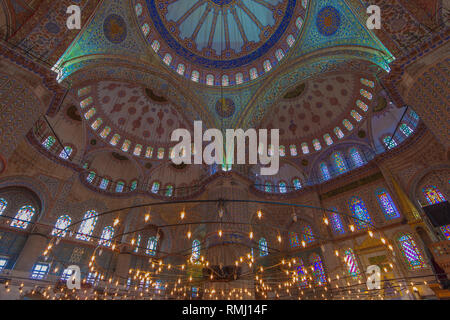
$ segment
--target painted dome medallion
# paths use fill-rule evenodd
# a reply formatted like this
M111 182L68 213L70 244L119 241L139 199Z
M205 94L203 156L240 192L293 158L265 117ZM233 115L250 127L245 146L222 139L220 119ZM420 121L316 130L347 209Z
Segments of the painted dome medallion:
M135 0L135 10L141 29L149 44L167 66L185 78L211 86L215 85L228 86L241 84L258 78L274 69L287 54L300 34L305 20L308 4L307 0L175 0L168 1L146 0Z

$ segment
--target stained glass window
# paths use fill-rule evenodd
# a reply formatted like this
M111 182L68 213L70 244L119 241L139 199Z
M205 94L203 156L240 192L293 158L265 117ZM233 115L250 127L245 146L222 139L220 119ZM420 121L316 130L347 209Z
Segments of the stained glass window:
M206 84L210 86L213 86L214 84L214 76L210 74L206 76Z
M68 227L71 223L71 218L67 215L63 215L58 218L53 229L51 234L54 236L63 237L65 237L67 233L67 229Z
M169 66L171 64L172 60L172 56L168 53L164 56L163 61L164 63Z
M42 144L47 150L51 149L51 148L54 144L56 141L55 137L51 136L48 136Z
M194 70L193 72L192 70L191 76L191 80L195 82L198 82L200 77L200 76L199 72Z
M335 212L331 212L329 215L330 219L331 227L334 233L338 234L342 234L345 233L345 230L340 216L339 213ZM337 208L333 207L329 209L337 212Z
M90 110L85 113L85 115L84 115L86 120L88 120L96 113L96 109L95 108L91 108Z
M96 211L92 210L88 210L85 214L82 221L76 236L76 239L87 241L89 241L94 230L98 219L98 215Z
M200 253L201 245L199 240L193 240L192 245L192 259L194 260L198 260L200 257Z
M363 165L364 163L364 162L359 152L356 148L351 148L349 153L355 167L359 167Z
M354 127L350 121L346 119L344 119L342 123L347 130L349 131L353 130Z
M360 79L360 80L362 84L371 88L374 88L375 85L373 81L363 78Z
M333 141L330 135L328 133L323 136L324 138L324 140L328 146L332 145L333 143Z
M297 154L297 150L296 145L290 145L289 149L290 148L291 157L292 156L297 156L298 152Z
M426 186L422 191L429 205L435 204L446 201L446 199L436 186L430 185L431 186Z
M140 156L142 152L143 147L141 146L143 145L137 144L135 147L133 154L136 156Z
M146 252L146 254L153 256L156 254L157 247L158 241L156 237L150 237L148 240Z
M242 84L243 82L243 74L241 73L237 73L236 76L236 84Z
M135 6L135 11L137 16L139 17L142 13L142 5L139 3L138 2Z
M357 111L353 110L351 112L351 116L358 122L360 122L362 119L362 117Z
M350 276L354 279L359 279L361 274L356 257L352 249L348 248L344 253L344 261L347 267L348 272Z
M136 242L136 249L135 247L134 251L136 254L139 250L139 248L141 240L141 236L142 235L138 234Z
M122 137L118 134L114 134L114 135L110 142L111 145L116 146L120 140L121 138Z
M411 270L416 270L421 269L425 267L425 263L421 254L419 250L416 245L416 244L411 235L406 234L399 237L398 240L402 254L407 262L408 266Z
M101 188L99 189L106 190L109 184L109 180L105 178L102 178L101 182L99 187Z
M401 217L400 216L399 212L396 207L391 197L388 192L384 189L379 189L376 193L378 200L386 219L389 220L397 218Z
M11 223L10 226L23 229L26 229L29 223L32 219L35 213L35 209L33 206L29 205L25 205L20 208Z
M305 10L307 8L308 0L302 0L302 5Z
M302 186L300 180L301 179L295 178L293 179L293 183L295 190L298 190L302 188Z
M349 204L352 215L356 218L354 219L357 229L360 230L366 228L367 228L369 223L371 224L371 218L368 212L364 202L361 198L357 197L352 197Z
M336 136L340 139L341 139L345 136L344 135L342 131L339 127L335 127L337 128L334 128L334 132Z
M6 199L2 198L0 198L0 215L2 215L5 210L6 210L7 206L8 203L7 203Z
M322 174L322 178L325 180L329 180L331 178L328 168L326 164L322 162L320 165L320 170Z
M284 51L281 49L277 49L275 53L275 55L278 61L280 61L284 58L285 54L284 56Z
M146 23L144 24L143 24L141 28L145 37L146 36L149 34L150 30L150 28L148 24Z
M290 246L293 247L298 247L300 245L299 242L298 236L297 233L293 232L289 232L289 236Z
M309 154L309 148L307 144L308 143L302 143L302 146L301 144L303 154Z
M322 149L320 148L322 148L320 143L318 139L314 139L312 142L315 150L318 151Z
M272 68L271 62L269 60L265 60L263 64L263 69L264 67L265 72L269 72Z
M364 89L361 89L360 92L362 96L369 100L372 100L373 97L371 93Z
M343 173L347 171L347 168L341 153L339 152L335 152L332 156L336 168L339 173Z
M91 86L87 86L87 87L82 88L78 90L78 96L81 97L85 96L90 93L91 89Z
M356 103L359 108L365 112L369 111L368 110L368 105L360 100L357 100Z
M160 184L161 183L154 181L156 182L153 182L151 190L151 192L156 194L157 193L159 192Z
M267 256L268 254L268 247L267 242L265 238L261 238L259 241L259 248L260 256Z
M286 193L287 191L287 187L285 182L280 182L279 185L279 189L280 193Z
M121 150L125 152L128 152L131 145L131 141L129 140L125 140L122 146Z
M311 262L313 266L313 274L314 284L317 286L322 286L326 284L327 280L326 281L326 276L322 261L319 255L315 253L311 256Z
M279 153L281 157L284 157L286 154L285 150L285 146L281 145L279 147Z
M298 264L297 265L298 284L300 288L307 288L308 286L308 280L304 264L302 259L300 259Z
M111 245L111 241L114 235L114 229L112 226L108 226L103 229L101 237L98 244L106 247L110 247Z
M222 78L222 86L229 86L229 77L227 75L223 75Z
M184 75L185 71L185 67L184 64L178 64L177 69L177 73L180 75Z
M387 136L383 138L383 141L385 145L388 149L391 149L397 146L397 141L396 143L395 139L390 136Z
M166 186L165 196L170 197L173 195L173 191L174 187L171 185L167 185L169 186Z
M157 157L159 159L163 159L164 157L165 149L163 148L158 148Z
M287 38L287 44L290 46L288 47L292 47L295 41L295 38L291 35L290 34Z
M256 79L258 77L258 73L256 68L251 68L249 72L250 78L252 80Z
M416 120L419 120L419 117L415 111L411 110L410 110L409 114L411 117L412 118Z
M80 102L80 107L83 109L87 107L88 106L93 103L93 98L91 97L89 97Z
M304 226L303 225L302 232L302 236L303 240L307 243L311 243L311 242L315 241L315 238L312 231L311 227L308 225Z
M137 189L138 183L135 179L134 181L132 181L130 186L130 190L133 191Z
M92 183L96 175L96 173L92 171L88 174L88 175L86 180L90 183Z
M102 125L103 121L101 118L98 118L92 123L91 128L94 130L98 130L98 128Z
M151 147L147 147L147 149L145 155L146 158L151 158L153 155L153 148Z
M48 272L50 267L49 264L40 263L36 263L33 268L31 275L31 278L39 280L44 279Z
M125 183L120 181L121 182L117 182L115 191L119 193L123 192Z
M265 192L272 192L272 184L270 182L266 182L265 185Z
M157 52L158 52L160 48L160 44L158 40L155 40L153 41L151 46L154 51Z
M441 231L447 240L450 240L450 225L445 225L447 226L442 226L440 227Z
M404 124L401 124L399 128L402 133L407 137L411 135L413 132L413 131L410 126L406 125L408 124L402 123Z
M66 160L69 159L70 155L72 154L73 148L69 146L65 146L63 150L60 153L59 157Z
M302 29L301 28L303 24L303 19L300 17L298 17L296 21L296 25L298 29Z

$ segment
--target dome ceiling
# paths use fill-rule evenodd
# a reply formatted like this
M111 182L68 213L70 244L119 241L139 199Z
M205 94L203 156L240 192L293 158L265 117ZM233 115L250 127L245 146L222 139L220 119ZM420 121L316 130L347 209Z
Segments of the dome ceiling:
M184 115L178 111L174 105L165 98L163 93L159 93L139 85L116 81L100 81L77 88L82 116L87 122L91 130L95 131L103 140L113 146L119 147L125 152L130 152L138 156L143 156L146 152L146 146L153 147L166 147L170 140L170 136L173 130L179 128L190 128L194 121L186 119Z
M296 86L287 91L281 99L274 105L261 124L261 128L280 128L280 141L286 145L295 144L306 146L309 151L320 150L325 146L330 145L352 132L362 121L366 115L372 102L374 82L371 80L353 73L344 74L340 73L312 80Z
M284 0L269 0L265 1L255 0L176 0L165 2L136 0L135 9L142 31L154 51L162 58L163 62L179 74L192 80L210 85L233 85L257 78L261 75L272 70L286 54L300 34L306 14L308 1Z

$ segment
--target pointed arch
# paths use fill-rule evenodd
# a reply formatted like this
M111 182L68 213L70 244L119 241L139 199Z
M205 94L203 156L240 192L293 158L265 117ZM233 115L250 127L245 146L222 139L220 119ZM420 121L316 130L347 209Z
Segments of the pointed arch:
M268 254L268 247L267 242L265 238L260 238L259 242L259 246L260 256L267 256Z
M93 232L98 219L98 215L96 211L94 210L90 210L85 213L85 214L82 222L77 233L76 238L77 239L86 241L90 241Z
M112 239L114 235L115 231L113 227L112 226L108 226L103 229L100 240L99 241L99 245L105 246L106 247L110 247L111 245Z
M372 222L371 218L367 210L366 206L364 202L361 198L355 196L350 199L349 204L350 209L354 218L355 218L354 221L357 228L359 230L363 229L368 227Z
M31 221L36 212L35 208L33 206L29 205L25 205L20 208L16 214L10 225L10 226L22 229L26 229Z
M67 229L71 223L72 219L67 215L61 215L57 220L51 234L54 236L61 237L65 237L67 233Z

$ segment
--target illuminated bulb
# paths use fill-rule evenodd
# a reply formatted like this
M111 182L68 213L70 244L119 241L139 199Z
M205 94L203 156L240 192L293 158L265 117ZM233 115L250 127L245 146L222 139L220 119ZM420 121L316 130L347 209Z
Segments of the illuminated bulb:
M249 236L251 240L252 238L253 240L253 232L250 232Z
M134 245L135 244L135 240L134 237L131 241L131 245Z
M188 239L192 238L191 237L191 233L192 232L188 231L187 236Z
M392 251L393 251L393 247L394 246L390 245L387 247Z
M114 224L112 225L117 226L118 225L120 221L119 218L117 218L114 220Z
M180 218L183 219L184 219L185 215L185 211L183 210L180 214Z
M354 225L350 225L349 227L350 227L351 232L354 232L355 228Z
M282 243L281 242L282 240L280 235L278 235L278 242Z
M370 230L369 229L368 233L371 238L373 238L374 235L372 231Z
M219 237L222 237L222 230L219 230L218 235L219 233Z
M326 218L325 216L323 220L326 225L330 224L329 223L327 216Z
M337 250L335 250L335 255L338 256L339 256L339 251Z
M260 210L258 210L257 215L260 220L262 217L262 211Z
M145 217L145 222L149 222L148 221L150 218L150 214L146 214Z
M306 245L305 241L301 240L303 241L301 242L303 247L306 247Z
M386 242L387 241L383 238L381 238L381 241L384 245Z

